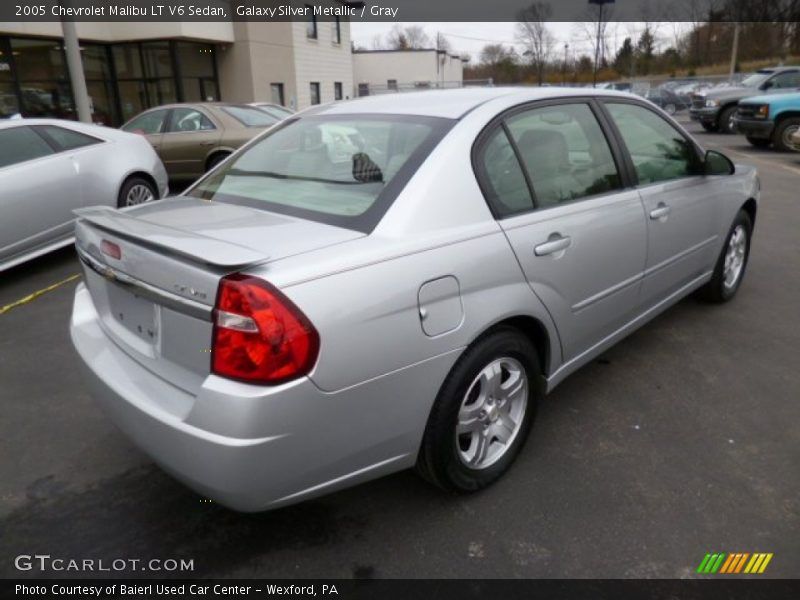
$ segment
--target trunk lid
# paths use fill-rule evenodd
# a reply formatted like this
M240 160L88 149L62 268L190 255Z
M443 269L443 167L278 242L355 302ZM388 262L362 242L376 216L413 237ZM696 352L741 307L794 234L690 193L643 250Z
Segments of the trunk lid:
M188 198L172 198L121 211L105 207L93 207L76 210L76 248L81 259L86 284L91 294L103 328L112 340L133 358L158 375L191 393L195 393L210 370L211 318L219 280L225 274L348 241L366 235L358 232L241 206ZM114 258L102 250L104 241L119 246L120 258Z

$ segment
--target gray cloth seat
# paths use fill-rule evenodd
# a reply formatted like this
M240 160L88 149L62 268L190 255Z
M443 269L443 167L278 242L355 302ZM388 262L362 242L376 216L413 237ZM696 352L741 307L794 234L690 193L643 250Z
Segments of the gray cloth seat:
M548 206L567 201L583 194L585 186L572 174L566 138L559 131L540 129L533 129L524 132L519 138L518 147L530 175L536 196L537 204L541 206Z

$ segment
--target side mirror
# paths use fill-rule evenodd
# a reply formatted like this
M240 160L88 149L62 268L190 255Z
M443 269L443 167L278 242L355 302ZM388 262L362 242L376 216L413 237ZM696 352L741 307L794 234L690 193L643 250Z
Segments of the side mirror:
M735 167L733 162L725 155L715 150L708 150L705 155L704 160L704 171L706 175L731 175L735 173Z

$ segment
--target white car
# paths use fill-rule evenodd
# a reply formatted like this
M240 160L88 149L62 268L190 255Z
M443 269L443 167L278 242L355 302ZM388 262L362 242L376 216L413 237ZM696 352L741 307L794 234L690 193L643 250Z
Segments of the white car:
M71 243L74 239L73 210L94 205L125 207L164 197L168 191L167 174L161 161L146 139L141 136L109 128L56 119L21 119L0 122L0 272L13 266Z

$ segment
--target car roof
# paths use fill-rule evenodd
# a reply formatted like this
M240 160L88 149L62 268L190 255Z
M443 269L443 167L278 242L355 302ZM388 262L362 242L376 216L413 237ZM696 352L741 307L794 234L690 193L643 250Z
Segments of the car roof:
M605 89L601 90L582 88L556 87L521 87L510 87L463 88L447 90L434 90L415 92L386 94L375 96L360 97L352 100L335 102L303 111L303 115L391 114L398 115L411 115L458 119L479 106L492 100L504 97L518 99L520 103L530 101L579 96L595 96L634 97L629 93Z

